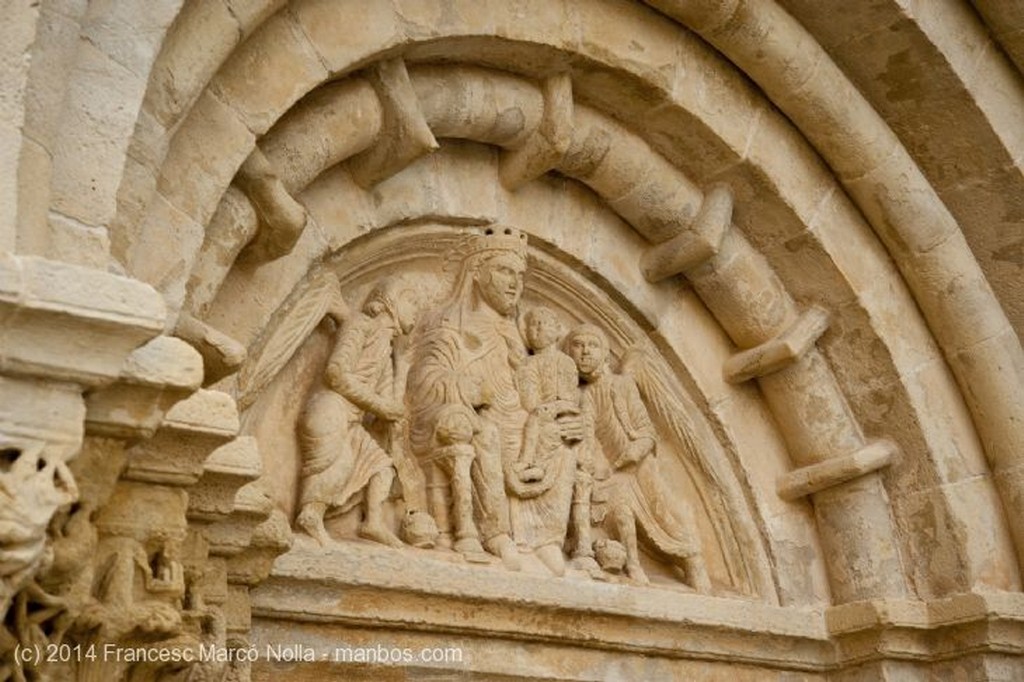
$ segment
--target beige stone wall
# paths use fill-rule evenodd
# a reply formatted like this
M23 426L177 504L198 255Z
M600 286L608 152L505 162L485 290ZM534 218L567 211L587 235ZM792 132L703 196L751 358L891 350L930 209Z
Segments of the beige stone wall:
M1024 559L1024 81L1021 55L1024 15L1002 2L677 2L673 0L178 0L5 2L0 33L0 567L6 634L0 645L0 679L414 679L445 674L492 679L1016 679L1024 675L1020 560ZM521 297L479 329L528 346L527 311L546 306L567 329L589 323L609 340L608 370L651 418L659 493L644 492L656 522L688 507L693 550L666 551L643 521L586 527L627 554L626 567L583 568L569 541L544 555L518 524L527 498L507 472L496 502L485 495L482 474L435 470L413 434L427 393L402 385L402 363L429 361L444 301L487 313L486 285L455 289L485 265L467 256L495 226L522 230ZM396 484L359 483L356 506L330 503L323 546L309 537L308 405L318 390L344 402L327 453L375 442ZM358 324L389 335L375 358L342 361L343 376L387 369L400 418L358 400L324 368L333 349L353 335L365 301L399 274L418 306L412 331L402 328L396 299ZM462 659L385 665L337 661L337 649L457 647ZM580 464L601 428L562 413L553 451ZM476 436L460 450L480 468L490 452L481 433L498 421L484 398L465 401ZM414 547L401 522L407 511L427 512L441 525L437 548ZM512 510L511 551L485 530L494 503ZM585 414L596 383L576 357L579 407ZM474 354L472 324L448 349L459 363ZM278 645L311 652L316 662L275 661ZM499 377L520 360L481 351ZM574 489L573 504L618 504ZM480 526L480 551L467 545L466 526ZM192 660L203 651L256 660ZM570 541L569 517L545 511ZM142 647L166 660L125 661ZM621 482L641 476L610 461Z

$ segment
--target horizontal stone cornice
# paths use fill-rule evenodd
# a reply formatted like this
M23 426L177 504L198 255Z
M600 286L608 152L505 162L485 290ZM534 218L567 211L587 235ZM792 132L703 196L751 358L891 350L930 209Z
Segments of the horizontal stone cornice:
M820 610L805 608L786 609L748 601L717 598L666 590L527 574L511 575L505 571L429 558L411 560L407 553L352 542L324 552L304 542L278 559L270 577L252 592L254 618L354 624L544 642L676 658L729 661L784 669L814 671L830 665L832 650Z
M162 298L152 287L141 282L90 268L33 257L0 253L0 374L80 384L85 387L101 386L119 379L129 354L163 331L167 311Z
M1013 593L965 593L931 601L897 600L860 601L828 608L774 606L734 599L710 597L670 590L507 572L433 558L428 550L412 560L407 553L355 542L322 551L303 541L277 560L270 578L252 592L253 616L265 622L289 621L452 634L482 636L488 640L521 640L625 652L663 658L715 661L826 674L877 661L939 662L973 655L1024 653L1024 595Z

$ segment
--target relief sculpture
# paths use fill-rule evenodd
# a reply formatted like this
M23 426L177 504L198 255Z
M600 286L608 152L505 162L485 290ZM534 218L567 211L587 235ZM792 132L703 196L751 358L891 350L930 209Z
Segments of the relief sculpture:
M587 431L573 433L559 428L568 421L563 417L580 414L580 392L576 366L572 359L558 348L564 329L553 310L537 306L524 314L526 337L531 354L524 362L517 376L522 406L532 414L526 428L524 448L508 479L509 488L515 492L512 504L516 538L519 543L533 548L544 563L557 575L564 573L563 545L566 539L566 520L572 519L574 567L596 572L590 530L590 483L593 471L591 451L578 440ZM536 446L542 437L546 439L541 447ZM566 442L556 442L564 436Z
M662 482L657 459L657 435L635 381L629 375L614 374L608 362L609 348L604 332L592 325L580 325L569 334L566 345L583 381L584 408L591 417L590 447L603 461L595 494L607 507L605 518L614 536L626 549L626 573L637 582L646 583L648 579L639 563L638 529L657 551L669 557L685 581L700 592L710 592L710 583L698 545L692 513L685 499L669 494Z
M420 312L423 293L412 275L385 278L374 285L360 312L351 313L339 327L320 385L313 388L297 426L302 462L297 528L325 546L333 542L323 520L362 505L358 536L394 548L415 547L455 553L471 563L499 563L509 570L541 570L560 577L570 571L608 581L623 570L628 581L645 585L649 579L641 564L641 549L667 563L681 582L702 593L711 589L691 508L686 500L666 487L658 463L659 437L632 376L614 373L604 332L591 324L578 325L568 335L561 315L554 307L521 305L528 260L526 234L510 227L492 227L463 237L445 260L453 281L439 303ZM384 513L390 503L396 514Z
M392 458L369 431L373 425L385 425L389 432L402 427L404 416L402 397L397 388L393 341L400 334L409 332L414 321L413 293L406 281L396 277L379 283L366 300L362 310L351 315L340 329L325 372L325 387L313 392L299 421L299 437L303 457L300 510L297 522L300 528L323 544L330 542L323 523L326 514L343 513L362 502L365 518L359 528L359 536L391 546L402 546L402 542L381 519L382 507L390 493L396 473Z
M523 234L513 230L489 231L463 242L459 270L452 293L439 309L427 314L414 345L406 398L410 413L410 444L413 453L426 469L432 510L443 537L452 532L455 550L474 558L484 551L501 558L509 569L520 568L519 554L512 540L508 499L505 488L504 463L518 459L527 413L522 407L515 379L517 369L527 356L515 319L526 269L526 240ZM451 519L446 519L445 492L450 492Z

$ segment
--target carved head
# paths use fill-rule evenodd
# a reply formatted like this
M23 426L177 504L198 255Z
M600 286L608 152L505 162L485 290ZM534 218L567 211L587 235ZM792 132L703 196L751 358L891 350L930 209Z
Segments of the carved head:
M523 279L527 265L527 236L513 227L491 226L480 232L466 235L448 255L446 269L452 264L458 263L460 268L453 291L451 302L466 302L471 289L475 292L475 298L505 317L514 314L523 290Z
M9 576L39 563L44 554L47 528L57 509L75 502L79 494L73 476L61 457L47 455L44 445L0 447L0 576Z
M565 341L565 351L574 361L581 376L585 378L592 376L603 366L607 358L609 350L607 339L603 331L591 324L582 324L570 331Z
M557 342L563 333L563 328L559 319L551 309L544 307L537 307L528 311L525 317L526 337L530 348L535 351L540 351Z
M415 323L420 304L420 297L415 283L403 276L385 278L378 282L366 299L363 308L363 312L370 317L376 317L381 314L387 313L392 317L400 333L406 334L411 331Z
M408 510L401 524L401 532L404 540L407 544L419 548L431 548L435 545L439 532L436 523L431 515L425 512L416 510Z
M620 542L609 539L599 539L594 544L594 552L598 563L603 570L616 574L621 572L625 565L627 558L627 554L625 548Z
M515 311L523 290L523 280L525 272L525 262L513 254L499 253L482 262L474 277L477 290L482 300L495 311L504 316L512 315Z

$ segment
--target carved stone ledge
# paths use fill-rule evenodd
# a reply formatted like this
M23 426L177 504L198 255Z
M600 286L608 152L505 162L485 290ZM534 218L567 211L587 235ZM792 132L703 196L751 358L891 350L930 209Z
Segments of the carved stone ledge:
M247 484L259 478L261 471L260 457L255 437L239 437L216 449L205 461L202 475L197 482L189 491L189 501L188 516L190 521L209 522L221 521L230 517L236 508L236 497L240 489Z
M202 361L198 353L182 340L172 337L160 336L133 352L128 358L117 382L86 395L86 429L89 435L104 436L127 439L152 437L170 407L198 389L203 377Z
M836 642L840 661L844 667L882 660L941 660L963 656L966 651L974 653L1024 654L1024 595L1017 593L994 593L986 594L966 593L928 602L898 601L894 600L856 602L830 608L825 613L826 626Z
M523 575L511 583L501 571L479 571L475 567L427 558L410 558L406 553L368 544L354 543L324 551L300 545L276 561L272 576L252 592L254 618L263 619L399 628L404 632L449 632L454 641L470 642L481 636L488 647L497 640L536 641L568 647L581 647L678 659L687 657L807 671L827 668L832 652L819 610L782 608L741 600L732 600L589 581L574 582L569 590L562 580L544 575ZM253 631L258 646L279 643L260 638L274 633Z
M49 261L41 258L0 253L0 373L76 383L87 387L103 385L120 377L127 357L136 349L161 332L165 325L166 310L162 297L146 284L90 268Z
M721 247L724 236L731 226L733 203L732 192L727 186L719 185L709 190L693 224L666 241L649 248L641 258L641 269L647 281L654 283L691 270L715 256Z
M820 307L814 306L803 313L792 326L780 335L762 344L736 354L724 363L723 374L728 382L736 384L781 370L795 362L807 352L827 329L829 324L829 313Z
M543 84L544 112L539 126L522 147L502 153L500 169L501 182L508 190L514 190L534 180L557 167L568 150L572 141L573 101L570 75L566 73L547 78Z
M883 440L872 443L849 455L830 459L823 462L795 470L779 478L776 491L781 498L791 501L847 482L890 465L898 452L896 444Z
M82 442L84 409L80 388L74 385L36 381L28 379L10 378L0 375L0 433L3 437L0 448L27 448L31 444L45 445L53 451L58 451L65 462L75 454Z
M130 480L185 487L194 485L202 475L204 463L213 451L233 439L239 431L238 413L233 400L228 394L200 389L186 400L177 403L166 415L163 422L152 438L132 448L124 478Z
M250 545L244 552L230 558L228 562L228 583L251 587L259 584L267 578L276 559L291 548L293 541L293 536L290 524L286 516L279 509L273 508L268 518L253 530Z
M207 523L203 528L203 532L209 544L211 555L223 557L233 557L251 548L254 530L267 520L271 511L259 498L266 498L263 493L255 491L254 486L248 485L239 490L233 512L223 520Z
M422 632L436 640L439 630L463 646L459 674L495 672L493 658L482 654L483 648L536 642L559 647L568 655L597 648L620 657L641 654L649 667L658 659L716 661L757 668L765 679L776 679L779 669L825 676L855 670L857 666L874 661L900 661L928 665L977 656L1024 653L1024 595L1017 593L963 594L933 601L887 600L856 602L820 610L803 607L779 607L741 601L585 582L566 590L550 577L524 576L524 583L511 584L499 574L431 560L410 561L403 553L370 545L353 544L319 553L299 546L278 560L269 579L252 591L253 643L260 647L287 643L280 638L310 633L303 641L320 642L312 633L331 632L336 638L365 628L378 638L383 631L396 641ZM536 679L566 679L554 670L536 670Z
M376 91L382 107L383 123L381 133L373 146L350 159L349 166L353 178L363 189L368 189L404 168L415 160L439 148L439 144L430 129L422 111L404 61L400 58L378 62L369 73L368 79Z

